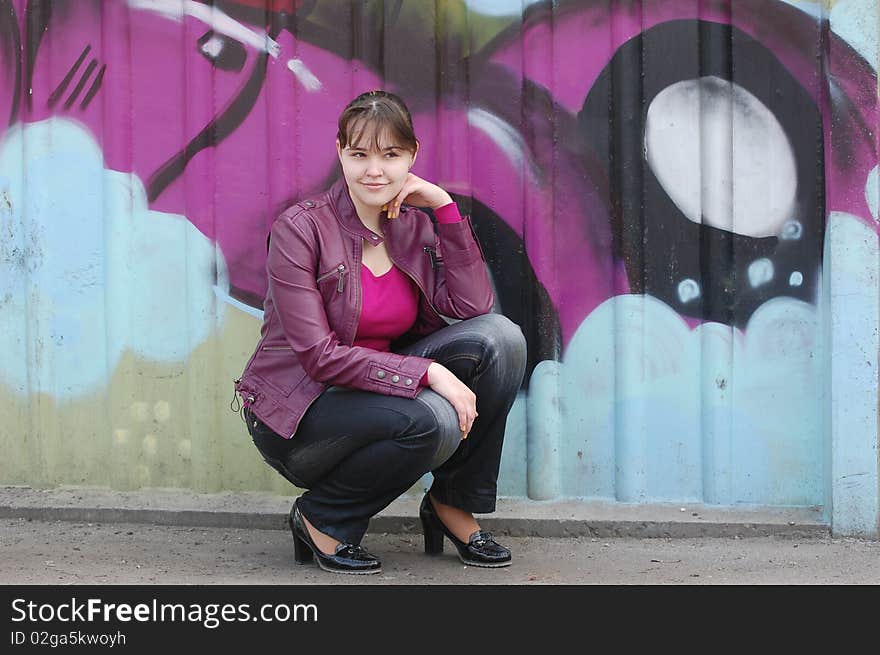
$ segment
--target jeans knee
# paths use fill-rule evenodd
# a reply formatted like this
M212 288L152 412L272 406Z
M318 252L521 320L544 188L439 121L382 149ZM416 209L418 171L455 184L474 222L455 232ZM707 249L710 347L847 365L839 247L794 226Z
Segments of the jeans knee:
M431 435L434 447L434 451L429 470L437 469L454 453L461 441L461 434L457 412L446 399L429 389L424 389L417 398L431 415L434 428Z
M485 327L486 348L489 359L501 363L504 369L514 374L519 372L520 382L525 369L527 352L526 339L519 325L518 325L502 314L489 314L482 317Z

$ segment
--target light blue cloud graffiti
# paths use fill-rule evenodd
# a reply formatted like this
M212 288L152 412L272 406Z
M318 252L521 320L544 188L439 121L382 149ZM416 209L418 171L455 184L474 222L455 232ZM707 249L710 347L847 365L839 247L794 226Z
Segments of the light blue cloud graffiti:
M529 402L529 423L559 424L529 448L529 488L545 491L544 496L592 497L631 502L696 502L811 505L822 502L822 345L819 312L813 305L792 298L778 297L759 306L744 330L709 321L691 329L667 304L647 295L624 295L609 299L590 314L576 332L561 362L541 361L533 376L528 396L542 396L541 416L532 416L533 403Z
M226 303L218 301L215 285L221 295L228 292L227 270L220 251L183 216L147 210L144 188L137 176L104 169L101 148L85 129L71 120L55 118L11 128L0 141L0 212L4 237L0 241L0 342L4 352L19 354L8 358L0 372L0 381L20 393L43 392L61 398L75 397L104 386L125 348L143 357L164 362L185 362L194 348L208 336L223 317Z
M847 41L876 71L880 62L880 44L877 39L880 35L880 9L876 0L838 0L828 14L832 30Z

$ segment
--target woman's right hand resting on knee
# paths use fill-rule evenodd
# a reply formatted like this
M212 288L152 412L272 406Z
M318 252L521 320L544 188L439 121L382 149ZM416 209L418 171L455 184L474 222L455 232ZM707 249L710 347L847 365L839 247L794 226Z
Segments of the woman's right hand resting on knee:
M451 371L441 364L433 361L427 369L429 387L434 391L449 401L458 414L460 428L462 432L462 439L466 439L474 421L477 416L476 407L476 397L472 390L457 378Z

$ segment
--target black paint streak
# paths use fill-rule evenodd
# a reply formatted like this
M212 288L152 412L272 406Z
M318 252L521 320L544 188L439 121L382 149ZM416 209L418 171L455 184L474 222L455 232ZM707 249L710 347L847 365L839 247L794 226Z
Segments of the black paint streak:
M457 204L464 209L471 207L472 224L479 242L483 245L487 263L492 276L502 313L521 327L527 343L527 365L522 388L528 388L531 375L536 365L544 360L560 360L562 339L560 323L552 298L536 276L522 239L505 221L488 207L475 199L454 195Z
M26 31L26 42L25 85L28 90L32 89L33 76L37 54L44 35L47 30L51 18L53 5L51 0L29 0L25 11ZM28 92L25 97L28 111L32 110L32 95Z
M64 105L65 109L69 109L76 100L93 72L97 65L97 60L92 59L89 63L84 73L81 77L70 96L66 101Z
M625 263L632 293L648 293L664 301L681 314L743 327L756 309L772 297L787 296L814 303L822 254L825 222L823 126L818 106L800 84L765 46L731 25L693 20L681 20L659 24L623 44L597 79L579 114L581 128L591 141L587 151L606 164L610 190L610 201L615 253ZM655 97L671 84L707 76L732 81L755 96L779 121L793 150L797 180L794 217L802 226L801 238L752 237L690 221L673 202L646 163L643 147L647 111ZM748 280L748 265L765 256L773 262L775 278L753 289ZM699 298L682 303L676 286L687 277L697 282L702 292ZM804 277L801 286L790 286L789 275L797 270Z
M53 91L48 100L48 105L51 109L56 104L65 91L87 55L91 49L91 45L86 45L86 46L74 64L65 77L55 90Z
M257 57L251 75L238 95L230 101L221 113L204 127L183 149L168 160L152 174L146 186L148 201L152 202L175 180L182 174L189 161L202 150L219 144L244 122L258 99L266 76L268 53L260 52ZM272 15L273 23L268 31L270 38L276 39L280 31L278 16Z
M21 97L21 43L16 12L10 0L0 0L0 40L2 40L2 47L3 57L7 64L7 69L14 67L13 77L14 81L8 126L14 124L17 120Z
M100 89L106 68L106 64L102 66L90 88L84 97L80 105L80 109L85 109Z

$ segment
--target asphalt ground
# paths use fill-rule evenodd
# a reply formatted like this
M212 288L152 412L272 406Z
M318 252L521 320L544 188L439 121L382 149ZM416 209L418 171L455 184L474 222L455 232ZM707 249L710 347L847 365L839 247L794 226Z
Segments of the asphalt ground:
M197 494L176 490L118 491L76 488L40 489L0 486L0 583L11 585L487 585L782 585L813 584L880 585L880 541L833 535L816 508L724 508L702 505L630 505L578 500L539 502L501 498L496 513L478 516L481 525L512 550L514 557L511 567L488 569L463 565L447 539L443 556L426 556L416 510L420 497L402 496L373 520L362 544L384 562L381 574L356 576L326 573L313 564L296 565L286 519L293 497L247 493Z
M369 533L362 544L384 562L381 574L362 576L330 574L312 564L298 565L294 562L291 535L283 530L148 525L140 523L101 523L0 519L0 582L17 585L147 585L164 584L305 585L320 584L349 585L646 585L880 584L880 542L847 538L767 536L761 537L642 538L632 537L496 537L515 554L511 567L488 569L462 565L448 540L442 556L425 556L421 534Z

